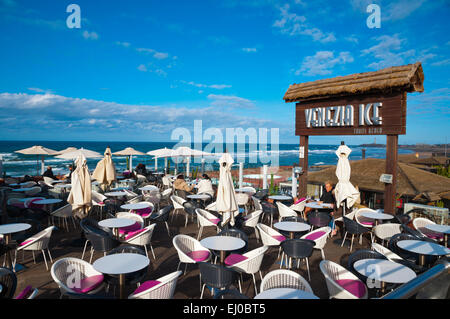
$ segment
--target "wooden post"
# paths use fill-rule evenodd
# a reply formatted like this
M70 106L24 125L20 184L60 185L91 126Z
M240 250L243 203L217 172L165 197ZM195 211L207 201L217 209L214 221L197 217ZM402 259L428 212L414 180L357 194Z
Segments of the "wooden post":
M386 152L386 174L392 175L392 184L385 184L384 203L384 212L390 214L395 215L396 201L396 190L397 178L398 156L398 135L387 135Z
M308 165L308 150L309 136L301 135L300 138L300 151L299 166L303 168L303 173L299 178L299 197L303 197L306 198L307 194L307 187Z

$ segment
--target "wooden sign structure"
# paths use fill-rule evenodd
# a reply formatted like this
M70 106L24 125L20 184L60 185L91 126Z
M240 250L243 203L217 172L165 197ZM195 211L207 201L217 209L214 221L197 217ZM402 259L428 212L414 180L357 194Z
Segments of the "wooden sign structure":
M406 134L406 122L407 92L423 92L423 71L420 62L414 64L389 68L374 72L369 72L305 83L291 85L283 98L287 102L296 102L296 135L300 137L299 165L303 168L304 173L300 178L300 197L306 197L308 170L308 150L309 136L326 135L387 135L386 152L386 174L392 175L392 183L387 183L385 187L384 206L385 212L395 214L398 150L398 135Z

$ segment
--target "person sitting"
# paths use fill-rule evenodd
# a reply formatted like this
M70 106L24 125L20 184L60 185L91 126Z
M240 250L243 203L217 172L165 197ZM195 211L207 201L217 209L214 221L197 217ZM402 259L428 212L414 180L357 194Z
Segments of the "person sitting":
M73 167L71 164L69 167L69 173L63 176L65 177L62 179L70 181L71 180L71 176L73 172Z
M213 198L214 196L214 191L211 180L207 174L203 174L202 177L202 179L198 182L197 187L197 191L200 195L200 193L205 193L211 195Z
M55 180L57 179L55 175L53 173L51 166L48 166L46 171L44 172L42 176L44 177L53 178L51 179Z
M136 166L135 170L136 174L140 175L147 176L148 173L147 172L145 165L141 163L140 163Z
M181 175L178 175L176 180L175 180L173 184L173 188L176 190L184 191L188 193L191 193L194 187L194 185L189 187L185 180L183 174L179 174Z
M323 192L319 199L318 204L320 205L324 203L328 204L332 204L330 209L325 209L331 216L330 227L332 230L331 236L335 236L336 232L334 221L334 216L333 218L335 205L336 202L334 194L334 190L332 182L328 181L325 182L325 183ZM305 215L305 216L313 209L306 206L304 211Z

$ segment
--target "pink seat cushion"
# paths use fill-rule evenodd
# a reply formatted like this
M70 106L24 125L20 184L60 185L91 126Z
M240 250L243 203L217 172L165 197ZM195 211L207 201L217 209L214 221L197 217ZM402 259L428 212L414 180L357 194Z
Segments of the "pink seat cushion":
M438 239L438 240L443 238L444 237L443 234L433 232L423 227L420 227L419 230L421 232L427 236L428 237L432 239Z
M361 224L366 225L372 225L375 223L368 221L361 221Z
M275 235L277 236L272 236L273 238L281 242L287 239L285 238L287 237L285 237L281 235Z
M248 257L238 254L230 254L224 261L227 266L230 266L236 264L240 262L248 259Z
M136 231L134 231L127 233L127 237L126 235L125 240L128 240L137 235L145 231L147 229L140 229Z
M100 286L104 279L104 275L95 275L93 276L87 277L81 280L80 283L80 287L78 288L74 287L73 290L78 293L86 293L91 291L95 289Z
M100 205L104 205L104 202L103 201L101 202L97 203Z
M29 239L25 241L20 244L20 246L24 246L27 245L27 244L32 242L33 240L34 239Z
M305 237L305 239L313 240L313 241L319 238L325 234L327 233L322 231L317 231L319 232L316 232Z
M133 293L134 295L138 294L155 286L161 283L162 282L154 280L150 280L141 284Z
M205 260L209 258L210 252L208 251L202 250L198 250L200 251L193 251L186 254L188 256L197 262L200 262Z
M210 219L208 220L216 225L220 222L220 219Z
M148 217L152 212L152 208L150 207L147 208L135 210L133 212L143 217Z
M352 279L342 279L340 280L336 280L336 283L343 288L352 294L359 298L361 298L365 295L366 291L366 287L365 286L361 281Z
M28 297L32 292L32 286L27 286L19 295L14 298L17 299L24 299Z
M307 198L301 198L297 200L294 204L298 204L305 200Z
M125 227L121 228L119 228L119 233L122 234L127 234L131 232L134 232L141 229L141 226L139 222L136 222L136 223L130 226Z

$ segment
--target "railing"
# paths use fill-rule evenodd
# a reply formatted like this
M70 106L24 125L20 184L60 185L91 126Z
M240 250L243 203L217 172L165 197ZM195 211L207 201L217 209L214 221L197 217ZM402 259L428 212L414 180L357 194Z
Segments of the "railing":
M442 259L432 268L418 276L414 279L406 283L389 293L379 299L407 299L421 292L421 296L417 296L417 298L433 299L436 298L443 299L447 298L450 281L450 264L448 260Z

